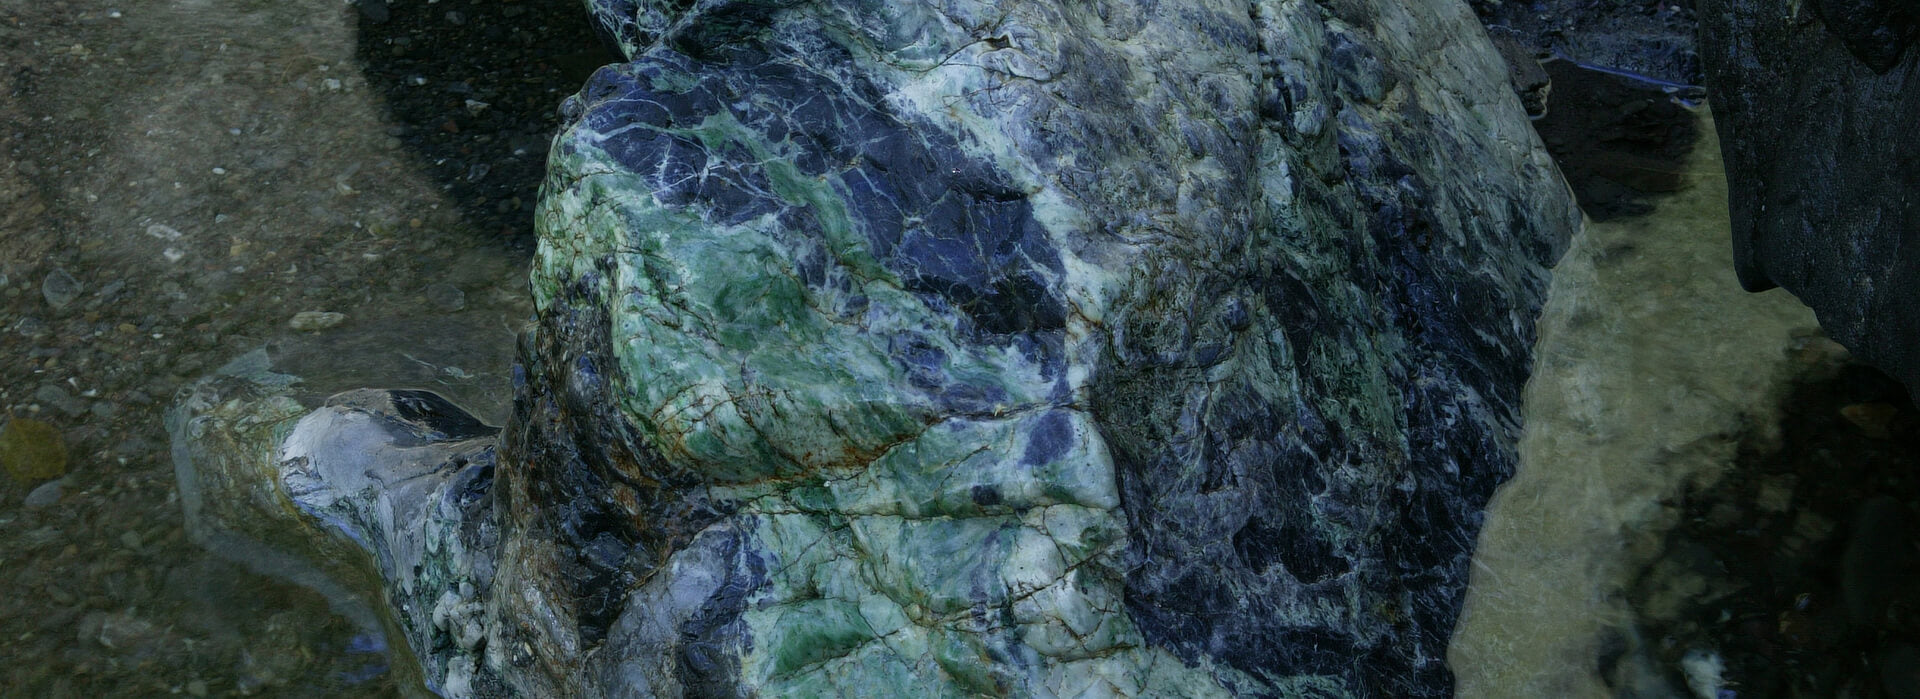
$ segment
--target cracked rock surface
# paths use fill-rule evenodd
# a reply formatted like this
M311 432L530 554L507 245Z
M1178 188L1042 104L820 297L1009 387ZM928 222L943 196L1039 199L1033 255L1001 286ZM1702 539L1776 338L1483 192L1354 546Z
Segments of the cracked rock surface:
M244 538L384 603L372 605L415 655L426 686L447 695L827 695L887 689L908 695L1451 695L1444 659L1483 505L1512 468L1519 399L1547 269L1582 219L1506 82L1507 69L1465 5L1441 2L969 2L594 0L589 6L630 60L602 68L566 105L538 212L534 325L521 339L511 414L498 436L442 399L413 391L353 391L314 411L276 395L286 380L255 362L206 381L177 415L183 479L197 482L204 530Z

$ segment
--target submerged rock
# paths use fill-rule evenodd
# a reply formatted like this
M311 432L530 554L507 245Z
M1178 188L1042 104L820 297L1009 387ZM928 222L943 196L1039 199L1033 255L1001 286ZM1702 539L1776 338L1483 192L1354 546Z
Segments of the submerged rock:
M291 329L298 331L316 331L328 329L337 326L345 321L346 315L336 312L304 311L298 313L289 320L288 325Z
M222 540L373 598L433 689L447 695L823 695L864 690L933 695L1451 694L1444 656L1482 506L1512 467L1518 400L1546 272L1581 217L1507 85L1507 69L1463 5L1439 2L1044 3L803 1L660 3L609 0L590 4L632 60L601 69L566 106L539 212L535 326L522 338L512 414L499 438L444 400L416 390L348 392L313 411L282 395L290 379L244 366L202 382L172 417L184 499L197 538Z

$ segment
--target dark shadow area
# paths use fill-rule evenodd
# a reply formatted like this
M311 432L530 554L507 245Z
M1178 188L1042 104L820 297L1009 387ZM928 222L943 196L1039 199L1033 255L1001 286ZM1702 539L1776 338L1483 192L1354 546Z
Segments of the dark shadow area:
M623 59L603 43L579 0L520 0L513 2L458 0L360 0L358 50L369 84L382 96L396 125L388 132L408 146L459 204L462 214L476 230L497 233L515 248L531 250L533 240L533 211L561 101L577 90L598 67Z
M1920 538L1914 526L1920 495L1920 417L1900 383L1865 365L1849 364L1802 382L1789 396L1776 441L1762 435L1748 438L1736 469L1712 487L1685 496L1682 522L1666 536L1664 549L1629 591L1642 632L1642 649L1682 687L1686 681L1680 670L1691 653L1697 666L1709 653L1719 655L1729 687L1740 697L1912 697L1920 694Z
M1532 122L1573 189L1582 208L1595 220L1644 215L1654 210L1650 197L1678 191L1686 186L1683 176L1686 159L1699 138L1694 115L1659 85L1577 65L1568 61L1554 60L1542 64L1552 81L1545 115Z

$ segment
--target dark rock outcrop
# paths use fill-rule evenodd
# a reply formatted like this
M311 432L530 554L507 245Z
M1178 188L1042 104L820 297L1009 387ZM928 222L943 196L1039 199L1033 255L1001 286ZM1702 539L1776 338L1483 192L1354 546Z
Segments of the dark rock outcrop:
M375 582L431 686L449 695L829 695L882 688L905 695L1450 695L1444 659L1483 505L1512 468L1519 396L1547 271L1581 218L1507 85L1505 65L1463 5L1446 2L913 2L772 0L698 3L601 0L591 6L631 61L602 68L566 106L538 216L535 324L522 341L512 416L500 440L471 434L443 403L405 392L353 392L311 412L276 396L272 374L237 372L205 382L178 414L183 481L194 483L201 532L229 529Z
M1722 132L1730 189L1736 266L1743 284L1752 291L1782 286L1813 308L1828 333L1863 359L1882 368L1913 389L1920 388L1920 240L1920 66L1920 52L1911 48L1917 24L1911 3L1882 0L1791 3L1780 0L1700 0L1701 44L1714 111Z

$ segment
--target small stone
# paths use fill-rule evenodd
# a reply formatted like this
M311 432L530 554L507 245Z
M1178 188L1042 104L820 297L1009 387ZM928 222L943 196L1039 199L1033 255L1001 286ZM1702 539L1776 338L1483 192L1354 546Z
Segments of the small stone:
M26 418L12 418L0 432L0 464L18 482L25 484L58 477L66 472L68 457L64 441L58 430L45 422Z
M125 547L132 550L139 551L142 542L140 535L136 532L130 530L122 533L119 539L120 543Z
M297 313L288 323L290 328L300 331L317 331L331 328L340 325L346 318L345 314L334 312L308 311Z
M27 316L21 318L13 324L13 330L19 335L24 337L35 338L49 334L50 330L46 323L38 318Z
M70 417L76 417L84 414L87 410L86 402L75 397L55 384L46 384L37 389L33 395L35 401L52 408Z
M1863 435L1873 439L1885 440L1891 438L1890 427L1898 411L1894 406L1886 403L1862 403L1849 405L1841 408L1840 412L1843 417L1860 429Z
M110 300L126 288L127 284L125 280L114 280L104 286L94 294L95 298L103 301Z
M463 291L449 284L435 284L429 286L424 290L424 294L429 303L439 310L447 312L454 312L462 310L466 307L466 297Z
M49 506L58 503L64 494L64 486L61 480L56 479L45 483L32 490L24 499L23 504L29 508L39 508Z
M196 679L188 682L186 686L186 692L190 695L196 697L204 697L208 695L208 684L203 680ZM385 7L384 3L379 3L379 6Z
M42 294L49 305L56 309L61 309L72 303L80 294L83 287L79 281L63 269L56 269L47 276L42 285Z
M91 411L95 417L109 420L116 416L119 411L118 407L111 403L103 401L95 403L91 406Z

